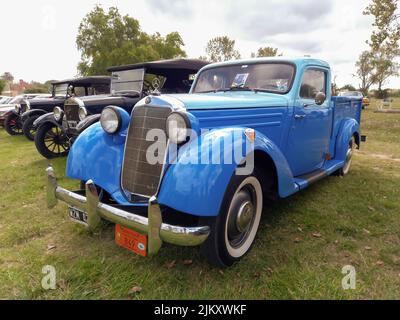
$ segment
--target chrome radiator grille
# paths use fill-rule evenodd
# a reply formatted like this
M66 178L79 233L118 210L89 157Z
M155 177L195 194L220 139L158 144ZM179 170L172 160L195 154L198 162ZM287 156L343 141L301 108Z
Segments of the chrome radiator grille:
M158 129L166 131L166 120L172 109L164 107L139 106L134 109L126 142L121 184L123 189L131 194L149 197L156 195L161 177L163 166L162 162L154 165L149 164L146 155L148 149L155 141L146 141L147 133L152 129ZM159 154L159 159L164 159L164 154ZM158 150L161 152L165 152L165 150Z
M79 106L75 104L65 104L64 107L65 117L68 122L72 121L73 122L78 122L80 121L79 116Z

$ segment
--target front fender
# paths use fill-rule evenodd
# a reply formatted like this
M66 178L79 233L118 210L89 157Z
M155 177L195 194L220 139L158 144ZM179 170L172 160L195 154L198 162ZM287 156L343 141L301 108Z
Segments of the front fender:
M22 114L21 117L22 121L24 122L29 118L33 116L38 116L45 115L46 113L46 111L39 109L32 109L34 110L29 110Z
M122 196L120 188L120 177L124 154L124 148L130 117L128 113L121 108L120 111L123 123L121 131L116 134L111 135L106 133L102 128L100 123L96 123L80 134L71 147L67 161L66 175L70 178L84 181L93 180L95 184L101 187L113 196L115 200L121 204L130 205Z
M354 135L356 138L356 142L360 145L360 125L355 119L351 118L343 119L340 128L339 133L336 139L335 154L335 159L343 161L346 159L346 155L348 148L349 141Z
M79 134L86 130L87 128L96 123L100 121L101 115L102 114L94 114L96 115L91 115L87 117L78 124L76 128Z
M235 161L231 163L209 164L204 164L199 160L198 164L192 163L194 158L201 159L201 155L208 154L212 150L218 150L217 144L220 145L219 159L224 159L225 152L232 150L246 150L246 138L244 138L244 128L225 128L212 131L192 141L181 150L176 162L170 165L166 172L161 185L158 196L159 203L182 212L198 216L218 216L224 195L231 178L235 172L238 163L243 162L249 153L255 151L261 151L270 156L275 165L277 172L279 193L280 197L286 197L299 190L293 180L293 175L285 158L277 146L263 134L256 131L256 138L251 149L242 154L239 162ZM230 144L227 139L221 148L221 137L227 136L240 137L243 139L231 139Z
M35 120L33 124L34 129L37 129L45 123L49 123L49 122L62 129L62 120L58 121L56 121L54 117L54 113L47 113L45 114L44 114Z

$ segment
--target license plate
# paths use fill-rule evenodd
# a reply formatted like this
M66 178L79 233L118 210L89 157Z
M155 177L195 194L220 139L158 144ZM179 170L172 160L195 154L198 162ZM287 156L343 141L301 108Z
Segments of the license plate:
M148 256L147 255L147 236L141 234L129 229L123 227L119 225L116 225L115 230L115 240L116 244L133 252L144 257Z
M86 226L88 226L87 220L87 216L86 212L83 211L73 207L69 207L69 214L70 218L74 221L82 224Z

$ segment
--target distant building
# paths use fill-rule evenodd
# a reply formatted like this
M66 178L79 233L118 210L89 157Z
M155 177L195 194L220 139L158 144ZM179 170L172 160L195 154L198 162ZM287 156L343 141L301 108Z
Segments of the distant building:
M19 82L15 83L7 81L6 84L6 85L2 93L1 92L2 95L11 96L16 96L22 93L27 89L32 88L33 85L24 81L25 80L20 79Z

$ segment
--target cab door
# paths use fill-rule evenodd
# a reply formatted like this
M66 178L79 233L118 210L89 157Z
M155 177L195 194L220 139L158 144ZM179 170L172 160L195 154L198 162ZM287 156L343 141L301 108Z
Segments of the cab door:
M329 145L332 126L332 107L330 101L330 89L328 86L330 79L328 79L329 73L326 69L311 67L304 71L297 99L295 103L291 127L288 138L287 151L287 158L295 177L312 172L322 167L329 151ZM327 97L324 103L318 105L315 100L316 96L318 92L323 92Z

